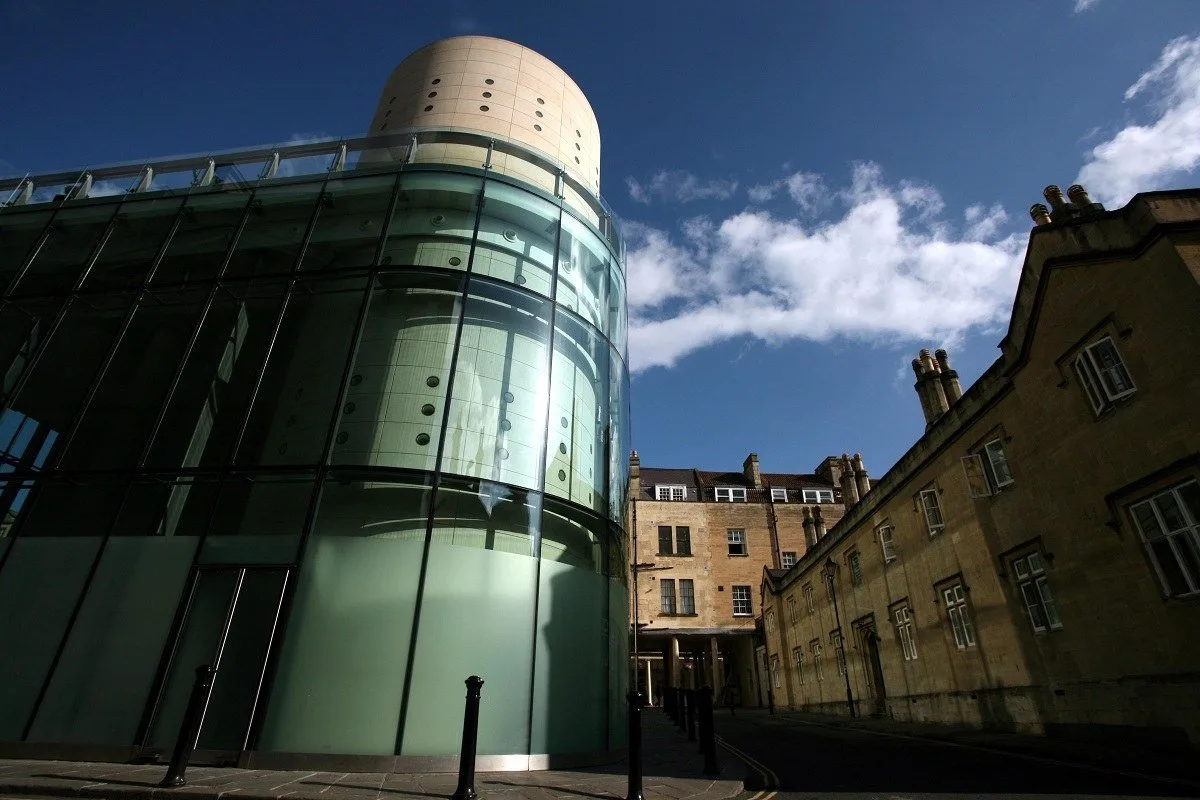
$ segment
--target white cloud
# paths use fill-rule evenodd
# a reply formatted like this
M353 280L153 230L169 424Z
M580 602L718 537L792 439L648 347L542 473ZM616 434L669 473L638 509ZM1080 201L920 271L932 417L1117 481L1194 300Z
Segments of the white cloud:
M738 184L736 180L715 180L704 182L690 172L679 170L662 170L652 176L648 182L642 183L631 177L626 178L631 198L638 203L649 204L656 198L668 202L683 203L704 199L727 199L733 196Z
M1074 7L1074 13L1081 13L1090 9L1096 6L1099 0L1075 0Z
M785 191L804 212L813 213L828 204L828 192L820 175L801 171L771 183L748 187L747 193L752 203L762 204L770 200L781 191Z
M909 182L888 185L876 164L855 164L850 187L831 196L843 206L828 220L814 223L800 215L777 215L753 208L716 220L701 218L686 222L679 237L644 225L628 225L631 322L630 354L634 370L670 365L697 349L742 335L773 343L796 338L822 341L838 337L864 339L946 341L973 329L995 327L1008 317L1026 237L1015 233L999 238L1006 216L998 205L967 208L961 225L942 217L943 200L931 186Z
M1130 124L1090 150L1076 181L1086 186L1094 197L1111 206L1124 205L1136 192L1164 188L1164 184L1194 171L1200 163L1200 35L1193 38L1180 37L1168 43L1153 66L1138 78L1125 93L1126 101L1147 96L1155 118L1148 124Z

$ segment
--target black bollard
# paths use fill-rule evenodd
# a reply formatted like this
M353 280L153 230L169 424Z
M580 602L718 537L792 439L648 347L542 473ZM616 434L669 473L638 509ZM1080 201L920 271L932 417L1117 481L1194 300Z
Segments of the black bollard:
M166 788L177 788L185 785L185 771L198 739L205 709L213 682L215 671L210 665L203 665L196 668L196 677L183 718L167 773L159 786Z
M670 720L674 721L675 717L675 713L674 709L675 703L675 696L674 687L666 686L663 695L663 708L665 713Z
M686 690L681 687L677 691L677 711L676 726L682 731L686 730Z
M465 682L467 689L460 760L458 784L451 800L477 800L478 796L474 786L474 782L480 698L484 680L477 676L470 676Z
M699 712L701 717L701 742L704 759L704 774L711 776L718 775L720 771L717 763L716 752L715 732L713 716L713 693L711 687L704 687L700 692Z
M692 742L697 741L696 736L696 712L697 690L693 689L686 689L685 694L687 729L688 741Z
M640 714L642 699L641 693L635 690L627 694L628 704L628 738L629 766L627 800L644 800L643 796L642 737Z
M769 688L767 693L769 714L774 715L775 711L773 699L773 692Z

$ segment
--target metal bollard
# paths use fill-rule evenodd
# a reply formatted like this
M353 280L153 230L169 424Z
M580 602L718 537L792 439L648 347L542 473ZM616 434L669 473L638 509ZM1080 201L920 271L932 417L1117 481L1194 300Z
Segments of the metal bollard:
M677 709L676 726L682 731L686 730L686 690L681 687L677 691Z
M697 741L696 736L696 716L697 690L693 689L686 689L685 691L687 740L691 742Z
M159 786L166 788L177 788L185 785L185 771L198 739L205 709L213 682L215 671L210 665L203 665L196 668L196 676L180 728L170 764L166 775Z
M642 736L640 714L642 703L642 696L636 689L627 695L628 703L628 740L629 766L627 800L644 800L643 793Z
M663 708L669 720L675 721L675 713L674 709L675 703L675 698L674 687L668 686L664 688L663 697Z
M477 676L470 676L465 682L467 688L459 771L458 785L451 800L477 800L478 796L474 786L474 782L480 698L484 680Z
M715 732L713 716L713 695L711 687L704 687L700 692L700 712L702 723L701 727L702 751L704 755L704 775L714 776L720 773L716 757L716 751Z

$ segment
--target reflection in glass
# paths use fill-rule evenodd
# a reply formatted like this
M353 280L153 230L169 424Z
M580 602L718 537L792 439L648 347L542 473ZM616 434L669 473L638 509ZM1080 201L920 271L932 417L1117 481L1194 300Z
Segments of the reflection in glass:
M182 210L178 225L152 278L154 283L192 282L214 278L223 264L229 247L238 231L251 193L243 188L230 190L195 193L189 196Z
M381 264L397 266L415 265L466 270L470 257L471 243L481 182L480 178L448 173L413 172L402 175L400 191L390 225Z
M301 269L312 270L372 265L383 232L384 224L396 181L394 176L387 175L369 178L329 180L321 199L319 215L305 250Z
M40 482L27 502L23 517L19 520L17 532L18 537L105 537L119 509L126 483L124 478L106 477L100 478L69 480L47 480Z
M609 449L609 518L624 523L627 503L629 470L628 453L630 448L629 401L629 378L627 370L619 352L610 346L609 404L608 421L610 442Z
M550 304L518 290L473 277L469 283L441 468L444 472L473 476L535 489L540 485L548 387L546 377Z
M64 302L62 298L52 297L10 301L0 307L0 368L3 372L3 383L0 387L0 401L8 397L49 335L50 329Z
M460 312L461 294L457 278L417 272L380 273L375 279L369 310L355 357L347 394L337 418L332 464L387 466L431 470L436 466L437 442L445 406L453 348Z
M34 256L15 288L17 294L25 295L68 291L74 287L105 232L117 206L111 202L59 210L49 226L47 238Z
M294 560L314 486L314 475L301 473L285 475L234 475L227 478L221 487L208 535L203 543L200 560L204 563L288 563Z
M566 313L556 315L554 352L550 386L550 404L546 428L546 453L545 487L547 493L569 499L586 507L601 511L606 510L605 446L609 348L607 343L594 329Z
M464 481L448 478L439 489L434 510L432 540L439 544L495 550L529 556L536 554L540 525L541 495L488 481Z
M21 210L0 208L0 288L7 288L41 237L53 213L51 210Z
M286 273L294 269L322 186L318 181L256 190L254 194L245 223L238 237L226 268L225 277L231 278Z
M166 238L174 225L183 200L175 197L152 199L130 199L120 205L111 230L84 281L84 287L88 289L128 289L137 287L143 282Z
M552 271L558 225L561 212L557 206L530 193L504 183L489 181L485 187L485 200L479 223L479 232L472 264L472 272L516 284L546 297L551 296Z
M575 312L602 331L606 331L608 321L608 306L607 289L611 256L604 242L585 225L570 214L564 212L559 243L558 282L556 289L556 299L559 304Z
M135 480L129 489L112 530L112 536L163 537L201 537L206 530L221 485L215 478L186 476L178 478L158 478L148 477Z

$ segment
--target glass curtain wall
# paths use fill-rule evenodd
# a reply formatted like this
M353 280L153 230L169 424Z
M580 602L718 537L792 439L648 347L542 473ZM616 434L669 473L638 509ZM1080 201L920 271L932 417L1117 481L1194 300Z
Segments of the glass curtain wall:
M594 754L624 746L626 579L623 532L628 442L625 287L621 266L606 237L552 195L471 168L370 164L352 172L253 182L230 179L212 186L0 209L0 598L8 609L0 632L0 740L140 748L141 755L168 755L194 667L208 662L218 669L201 749L321 754L453 756L458 750L464 678L476 673L485 679L480 754Z

